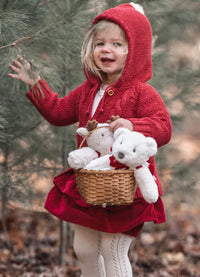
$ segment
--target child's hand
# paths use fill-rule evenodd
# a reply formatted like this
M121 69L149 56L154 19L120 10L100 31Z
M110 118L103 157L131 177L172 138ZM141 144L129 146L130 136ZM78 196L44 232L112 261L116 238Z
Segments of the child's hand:
M126 119L120 118L118 119L117 119L110 124L110 128L113 132L116 131L119 127L123 127L129 129L131 131L135 130L134 129L132 122Z
M24 83L30 86L32 86L38 82L40 78L39 74L38 73L31 70L31 66L29 62L23 59L22 57L18 56L18 60L14 60L12 65L8 66L17 74L9 74L7 75L14 79L18 79Z

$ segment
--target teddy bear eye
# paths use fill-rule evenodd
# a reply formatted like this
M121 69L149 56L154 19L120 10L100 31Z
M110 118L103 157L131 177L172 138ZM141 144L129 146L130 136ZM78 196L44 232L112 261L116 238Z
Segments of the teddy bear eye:
M105 134L101 134L102 138L104 135Z
M136 149L134 147L133 152L136 152Z

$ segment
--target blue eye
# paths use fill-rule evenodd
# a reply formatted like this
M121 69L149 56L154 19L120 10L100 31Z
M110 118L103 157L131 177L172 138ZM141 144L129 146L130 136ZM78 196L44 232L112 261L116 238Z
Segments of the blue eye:
M122 46L122 44L118 42L114 42L113 45L116 46Z
M98 44L97 42L95 46L103 46L105 44L102 42L98 42Z

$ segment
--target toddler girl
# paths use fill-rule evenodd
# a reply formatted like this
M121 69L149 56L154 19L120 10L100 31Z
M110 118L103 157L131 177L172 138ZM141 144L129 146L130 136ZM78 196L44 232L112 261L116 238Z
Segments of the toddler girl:
M150 24L146 17L135 8L135 4L123 4L114 8L107 10L95 18L90 29L86 35L82 50L82 58L86 81L63 98L59 98L57 93L53 93L45 81L38 76L34 78L25 76L24 71L29 69L27 64L23 65L23 59L19 58L10 67L17 74L9 74L10 77L23 81L31 86L27 96L46 120L57 126L64 126L78 122L80 127L84 127L88 120L95 119L100 123L105 123L113 114L121 117L109 125L114 132L118 127L123 127L140 132L155 139L159 147L169 142L172 130L170 118L164 103L156 90L146 82L152 77L152 60L151 56L152 36ZM161 184L156 169L154 157L149 160L151 170L156 178L160 197L156 203L148 204L143 198L138 187L133 202L130 206L110 207L90 206L81 199L77 189L73 170L69 169L54 178L54 188L49 193L45 206L51 213L63 220L74 223L74 249L79 260L83 277L132 277L132 270L128 255L128 251L133 238L137 237L143 226L144 222L153 221L158 224L166 220L163 204L161 199L162 193ZM78 137L78 146L82 138ZM42 90L42 95L38 87Z

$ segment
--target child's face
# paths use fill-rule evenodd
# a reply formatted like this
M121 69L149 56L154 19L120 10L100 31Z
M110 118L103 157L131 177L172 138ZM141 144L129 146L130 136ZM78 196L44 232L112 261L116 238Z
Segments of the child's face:
M96 65L102 72L106 74L106 82L111 83L115 82L119 77L124 67L126 60L128 49L127 43L124 32L118 25L114 25L108 29L102 31L98 31L96 35L94 43L95 43L94 54L93 52L94 61Z

